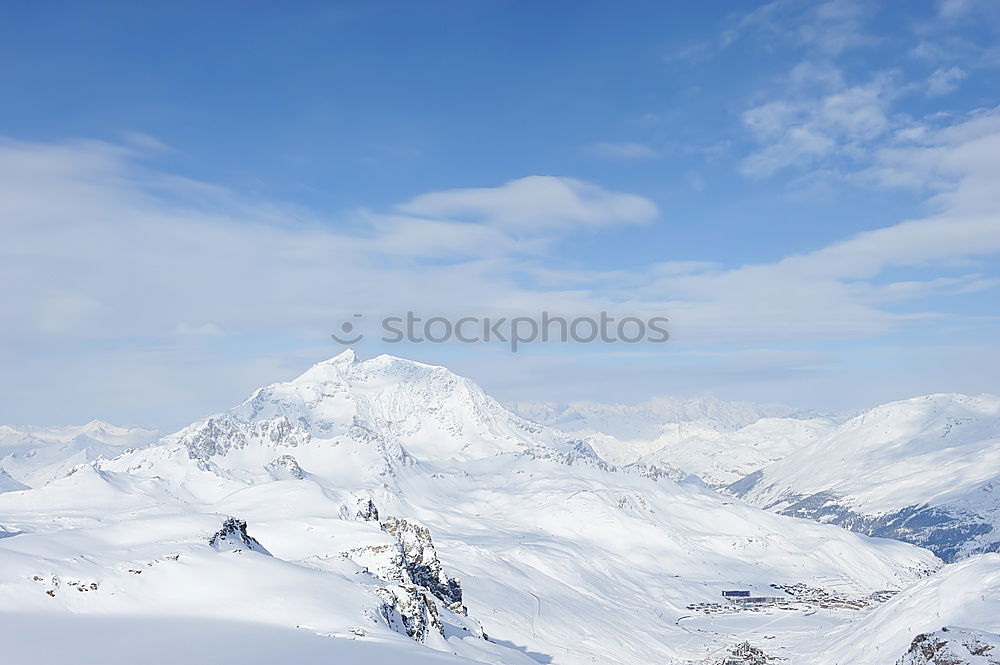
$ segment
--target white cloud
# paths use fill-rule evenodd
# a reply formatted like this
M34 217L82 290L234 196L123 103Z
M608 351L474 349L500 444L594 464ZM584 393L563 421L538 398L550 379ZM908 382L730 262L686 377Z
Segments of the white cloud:
M910 126L876 151L872 165L861 173L860 178L883 187L904 187L913 188L933 194L931 202L937 209L962 214L992 214L1000 207L1000 189L995 184L1000 181L1000 164L996 159L1000 146L1000 107L976 111L957 121L942 126L940 122L951 120L950 116L938 116Z
M934 71L927 80L927 94L933 96L938 96L948 94L952 92L957 88L960 81L967 77L966 72L957 66L947 68L940 68Z
M610 160L629 161L652 159L657 157L658 153L652 148L644 144L635 142L599 142L586 147L587 152L599 157Z
M571 178L547 176L531 176L509 182L499 187L466 188L424 194L395 207L401 212L421 217L477 222L500 228L527 230L570 228L580 226L600 227L626 223L639 223L651 221L658 213L656 206L649 200L639 196L606 190L602 187Z
M865 26L872 11L870 4L851 0L827 0L823 2L800 2L796 0L773 0L741 16L721 37L721 46L725 48L747 36L758 37L769 42L778 40L827 54L838 54L850 49L866 46L875 41L867 32Z
M177 179L141 166L132 150L100 142L49 144L7 142L0 144L0 200L4 201L4 241L0 246L0 338L30 343L39 333L50 338L71 334L75 340L153 338L191 332L205 321L230 334L313 334L346 312L376 306L396 312L418 306L445 312L540 303L545 298L516 286L524 257L540 257L554 236L578 229L647 222L658 213L655 205L641 196L612 191L575 179L542 176L519 179L498 187L427 193L399 206L397 213L350 212L345 224L290 207L246 200L215 186Z
M880 153L880 165L863 176L871 182L903 181L926 188L938 210L932 215L856 235L811 252L773 262L726 269L708 262L676 261L604 272L566 266L548 251L550 242L579 228L645 221L655 214L655 205L642 198L567 178L528 177L497 187L428 193L398 206L398 213L352 213L352 233L336 230L339 225L275 205L232 204L232 192L215 199L210 211L193 204L188 195L216 189L185 185L166 196L150 187L164 183L162 175L136 166L132 154L107 144L6 144L0 148L0 195L6 203L5 243L0 248L0 336L25 341L40 333L49 337L70 334L76 339L109 339L225 331L229 334L313 334L348 311L424 309L449 314L470 311L536 311L557 305L569 313L614 308L653 313L669 312L692 340L804 339L876 334L901 324L900 315L880 308L879 292L893 298L989 284L989 276L931 274L932 290L879 284L879 275L894 267L935 265L1000 252L998 168L993 157L1000 148L1000 112L983 112L953 126L909 134L908 143ZM838 125L863 136L870 122L837 109Z
M939 0L939 13L942 18L953 19L970 11L975 4L975 0Z
M760 146L743 160L739 169L746 175L758 177L769 176L787 167L812 165L822 158L840 157L855 157L865 153L873 141L886 133L891 127L888 111L889 103L896 93L891 74L879 74L866 84L847 86L838 70L806 62L794 68L788 78L788 96L757 105L744 112L742 120Z
M369 249L383 253L402 257L465 260L476 257L499 257L520 254L537 254L543 251L546 243L544 237L517 237L504 230L484 224L433 219L399 215L374 214L370 213L363 215L369 222L373 232Z

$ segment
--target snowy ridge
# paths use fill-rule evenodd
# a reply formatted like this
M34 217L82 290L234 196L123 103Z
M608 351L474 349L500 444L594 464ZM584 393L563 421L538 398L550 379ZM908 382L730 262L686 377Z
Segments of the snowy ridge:
M988 395L977 396L938 394L886 404L855 417L816 442L730 485L729 491L757 505L787 514L833 522L873 535L897 538L929 547L947 560L1000 548L1000 398Z

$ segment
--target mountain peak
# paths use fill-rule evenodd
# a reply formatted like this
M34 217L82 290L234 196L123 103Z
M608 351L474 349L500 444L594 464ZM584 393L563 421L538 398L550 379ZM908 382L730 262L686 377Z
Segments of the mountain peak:
M219 417L195 424L179 433L180 437L218 441L220 427L238 448L263 437L267 446L286 438L297 443L310 438L320 441L373 438L401 445L416 459L430 461L480 458L539 447L561 452L575 450L579 442L571 436L531 423L508 411L473 382L444 368L384 354L361 361L349 350L313 366L292 381L272 384L256 391L248 400Z
M347 349L333 357L316 363L290 382L295 384L334 380L341 378L350 368L359 364L355 351L351 349Z
M330 364L341 365L350 365L358 362L356 353L352 348L348 348L327 361L326 362Z
M317 363L289 383L296 385L319 383L340 383L351 384L361 381L369 381L378 376L388 379L393 383L409 383L430 381L434 383L458 383L467 384L472 382L456 375L444 367L420 362L387 354L383 354L364 360L359 360L353 350L347 349L334 357Z

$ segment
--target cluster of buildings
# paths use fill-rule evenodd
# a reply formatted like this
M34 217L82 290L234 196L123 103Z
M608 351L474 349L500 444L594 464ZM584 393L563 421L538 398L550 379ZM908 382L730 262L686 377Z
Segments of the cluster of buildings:
M731 604L747 606L776 605L782 605L787 604L792 601L787 597L757 596L752 596L749 590L731 590L722 592L723 597Z

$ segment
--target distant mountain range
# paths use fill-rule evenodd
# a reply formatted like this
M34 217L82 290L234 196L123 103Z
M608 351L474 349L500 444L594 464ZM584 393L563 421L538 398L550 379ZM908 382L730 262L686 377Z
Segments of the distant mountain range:
M42 485L64 475L76 465L96 460L102 457L113 457L128 448L146 445L156 441L160 435L156 429L150 428L117 426L98 420L94 420L84 425L47 427L35 426L16 427L0 425L0 493L15 487L4 481L5 476L20 485L32 487Z

